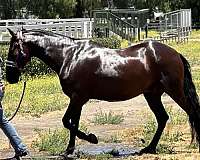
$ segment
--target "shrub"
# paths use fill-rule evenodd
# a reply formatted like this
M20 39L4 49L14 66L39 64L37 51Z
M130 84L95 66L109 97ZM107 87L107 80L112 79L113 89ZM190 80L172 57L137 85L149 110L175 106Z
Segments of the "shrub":
M113 114L111 111L108 113L103 113L101 110L100 112L95 114L94 118L92 120L93 123L98 124L120 124L124 119L123 115L122 114L118 115Z
M32 146L33 148L37 148L40 151L45 151L49 153L49 154L56 155L62 152L66 149L69 138L69 130L64 128L60 129L53 130L49 129L48 131L44 131L37 129L34 130L38 133L38 137L34 142L33 140ZM86 128L88 127L83 124L84 123L80 123L80 130L81 130L87 134L89 133L88 129Z
M105 47L113 49L120 48L121 46L121 40L115 36L112 36L108 38L93 38L92 41Z
M49 129L48 131L44 132L43 132L40 130L36 130L39 136L37 140L33 142L32 147L40 149L38 150L40 151L46 151L51 154L55 155L60 153L64 151L66 149L67 141L69 138L69 131L65 129L58 129L53 131Z
M7 45L4 44L0 45L0 56L3 60L4 61L5 61L7 57L8 49L9 46ZM2 66L3 73L3 77L5 77L5 65Z

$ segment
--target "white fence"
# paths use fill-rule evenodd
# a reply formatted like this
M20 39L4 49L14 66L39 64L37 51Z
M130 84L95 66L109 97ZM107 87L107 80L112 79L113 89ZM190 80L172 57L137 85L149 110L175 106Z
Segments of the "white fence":
M22 28L22 26L26 29L42 29L51 31L65 35L76 38L91 38L92 36L92 21L88 18L76 18L72 19L16 19L4 20L0 20L0 42L4 42L9 41L10 38L7 29L8 28L13 29L11 30L16 31Z
M191 31L192 25L191 13L191 9L182 9L175 11L164 14L164 16L162 20L161 18L160 25L161 29L167 30L174 29L187 29L187 31Z

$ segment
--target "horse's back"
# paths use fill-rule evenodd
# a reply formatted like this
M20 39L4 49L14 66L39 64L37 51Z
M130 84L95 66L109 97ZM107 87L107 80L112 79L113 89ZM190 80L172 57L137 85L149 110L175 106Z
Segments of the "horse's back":
M161 43L152 41L143 43L121 50L114 50L106 48L97 47L93 47L89 46L90 50L80 53L78 59L77 57L75 65L73 66L68 74L70 77L70 81L74 81L68 87L72 88L76 88L76 90L87 95L91 98L108 100L112 101L119 100L124 100L129 99L143 93L148 90L155 84L160 82L163 73L170 73L174 71L173 67L177 67L178 55L173 49Z

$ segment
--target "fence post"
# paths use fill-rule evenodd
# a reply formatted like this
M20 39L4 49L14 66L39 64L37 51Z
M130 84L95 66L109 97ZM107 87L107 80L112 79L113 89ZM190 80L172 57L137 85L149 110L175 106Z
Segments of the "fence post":
M83 22L83 23L82 27L83 26L82 30L83 28L83 33L82 37L84 38L88 38L88 33L87 26L88 22Z

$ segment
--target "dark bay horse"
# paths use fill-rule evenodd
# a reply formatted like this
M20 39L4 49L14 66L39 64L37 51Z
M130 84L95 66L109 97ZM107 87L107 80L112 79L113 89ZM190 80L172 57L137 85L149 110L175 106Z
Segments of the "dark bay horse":
M66 112L62 120L64 127L70 130L70 138L68 146L64 155L72 154L75 148L75 137L82 139L95 144L99 143L95 134L86 134L78 129L82 106L90 99L94 99L110 101L123 101L137 96L143 94L149 105L156 117L158 125L156 132L150 144L139 152L141 153L156 153L156 147L167 122L168 116L161 101L161 96L165 91L188 115L192 130L192 141L195 137L197 142L200 143L200 106L198 96L191 76L189 63L183 56L173 49L166 45L155 41L150 41L139 44L123 49L111 49L103 47L88 40L76 40L69 37L46 31L40 30L26 30L15 33L8 29L12 37L11 38L6 68L6 75L8 83L18 83L21 71L24 67L31 59L31 57L37 57L43 61L56 72L60 80L63 92L70 98L70 103Z

